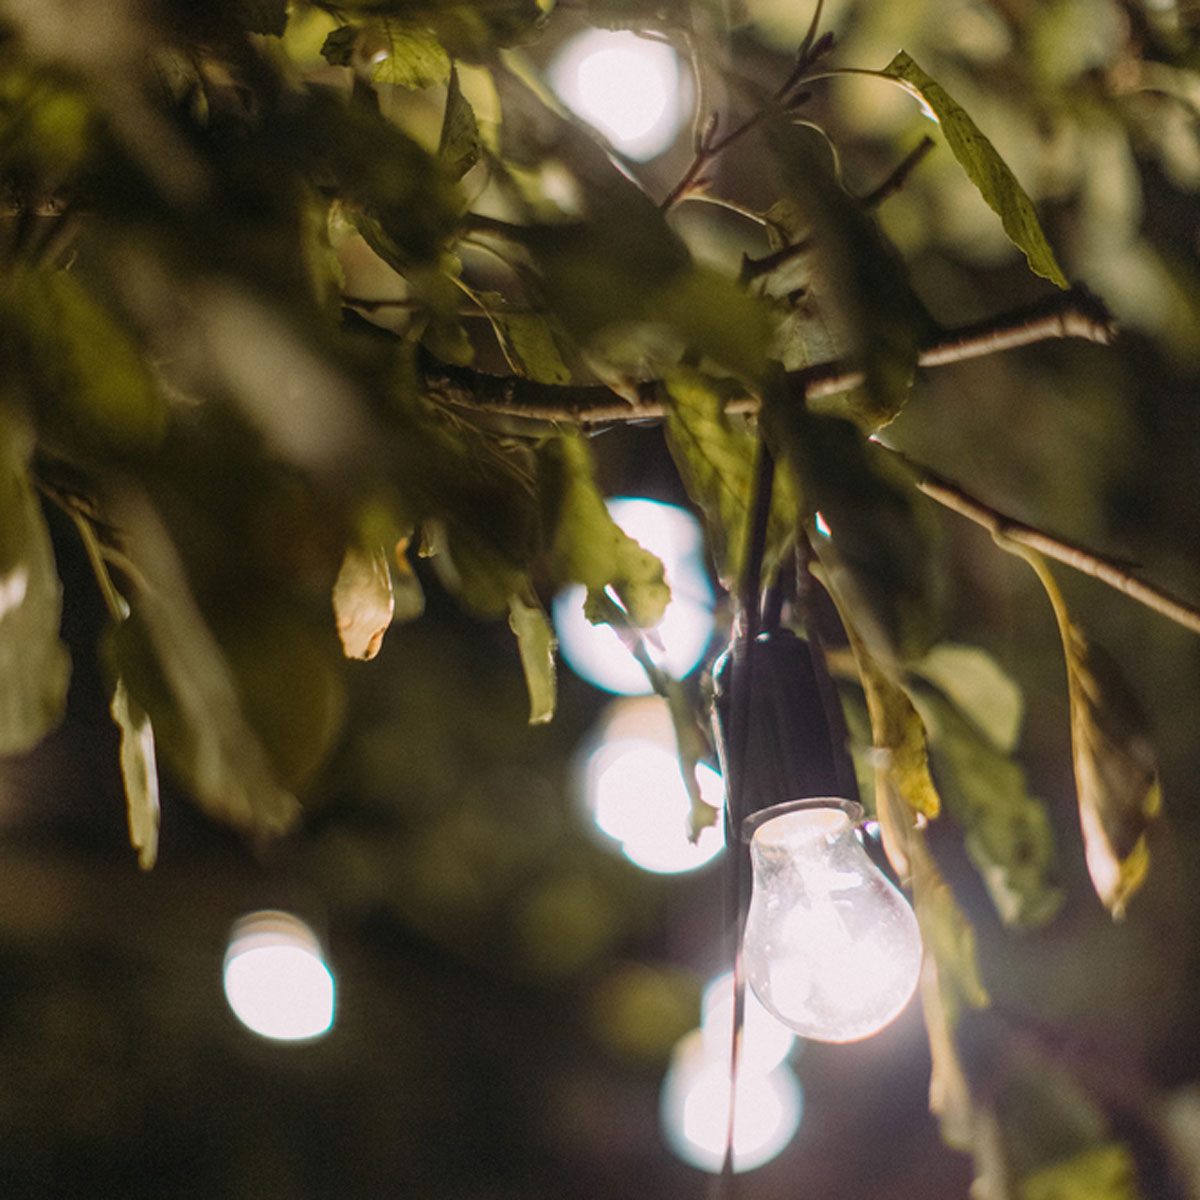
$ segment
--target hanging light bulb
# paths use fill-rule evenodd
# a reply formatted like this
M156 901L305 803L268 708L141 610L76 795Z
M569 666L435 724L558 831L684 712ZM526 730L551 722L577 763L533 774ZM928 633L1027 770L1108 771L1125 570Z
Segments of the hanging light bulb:
M819 798L772 806L748 818L743 831L749 836L754 881L743 946L747 978L759 1000L776 1017L805 1038L830 1042L853 1042L878 1032L899 1014L915 991L922 959L922 945L914 913L905 899L869 858L855 831L863 809L855 802L829 798Z

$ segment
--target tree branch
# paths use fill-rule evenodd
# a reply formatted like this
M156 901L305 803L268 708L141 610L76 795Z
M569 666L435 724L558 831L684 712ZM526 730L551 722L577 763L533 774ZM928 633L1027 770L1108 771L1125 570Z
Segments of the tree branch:
M498 376L427 360L425 366L426 395L438 402L481 413L577 425L589 425L660 419L666 411L658 380L634 382L625 396L604 385L559 386L543 384L512 376ZM1033 305L939 333L918 353L917 364L922 367L941 366L1057 338L1079 339L1106 346L1112 342L1116 328L1101 301L1079 287ZM787 387L791 395L811 399L848 391L864 382L863 368L849 360L834 360L794 371L787 376ZM725 409L732 413L754 413L760 408L761 398L748 390L731 397Z
M1043 555L1099 580L1193 632L1200 633L1200 608L1138 578L1121 563L1074 543L1054 536L994 509L928 468L913 462L900 452L884 446L893 454L901 458L917 473L916 487L931 499L982 527L1001 543L1005 540L1035 550Z

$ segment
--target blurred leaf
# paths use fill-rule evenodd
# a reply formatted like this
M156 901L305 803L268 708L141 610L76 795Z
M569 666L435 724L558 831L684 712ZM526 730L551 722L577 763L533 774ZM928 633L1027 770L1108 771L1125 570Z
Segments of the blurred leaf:
M434 552L432 562L441 583L467 608L480 617L497 618L508 613L512 599L527 586L528 580L524 571L513 563L470 526L459 522L445 523L434 521L425 525Z
M987 203L1000 217L1007 236L1024 253L1032 271L1065 289L1069 286L1040 225L1032 202L992 144L961 106L906 53L901 51L883 72L902 83L921 103L926 112L941 125L951 150Z
M146 367L143 354L126 331L76 277L66 272L27 271L14 277L0 294L0 318L8 327L1 335L52 413L66 432L122 449L149 446L160 438L166 426L167 408Z
M1063 898L1054 880L1055 852L1051 827L1044 805L1029 794L1023 770L964 715L950 698L932 688L918 683L909 692L928 729L932 761L946 808L964 829L967 851L982 877L1004 923L1031 926L1043 925L1058 911Z
M387 552L382 548L366 551L351 546L346 552L333 591L333 605L338 633L346 658L369 660L377 655L394 613L393 587Z
M299 803L278 781L262 742L248 723L233 672L221 648L194 602L176 551L163 525L144 500L128 499L118 513L129 540L130 555L146 578L154 580L153 589L143 589L132 598L133 615L112 631L111 643L114 671L124 681L130 696L152 721L161 751L203 807L213 815L253 834L277 834L286 831L299 818Z
M372 57L376 64L371 75L376 82L396 85L415 90L444 82L450 77L451 66L450 57L432 30L418 26L400 24L385 19L381 26L383 45Z
M137 852L140 869L149 870L154 866L157 856L160 813L159 790L154 731L148 716L130 695L123 680L118 676L109 709L120 734L120 763L126 799L130 844Z
M768 395L768 418L797 476L807 512L820 512L832 534L814 539L814 547L854 625L876 658L889 662L917 659L927 652L937 629L937 579L933 570L929 521L907 479L847 420L811 414L790 397Z
M554 714L556 702L556 676L555 661L556 641L549 620L540 604L527 602L515 594L510 601L509 624L517 638L521 662L530 699L529 724L540 724L550 721Z
M1122 917L1130 899L1142 885L1149 868L1148 829L1161 812L1162 800L1156 761L1143 712L1114 660L1100 646L1090 643L1069 615L1065 600L1044 560L1033 551L1015 548L1034 567L1052 604L1063 644L1067 670L1073 756L1080 817L1088 869L1098 896L1116 919Z
M599 600L610 587L633 625L644 630L660 622L670 598L661 562L621 530L609 513L593 478L590 454L583 438L574 433L549 441L542 453L544 491L548 504L547 522L552 569L558 583L579 582L588 589L587 612L591 620L597 620Z
M440 158L446 163L453 178L459 179L478 162L482 152L479 129L472 106L463 94L457 68L451 68L438 151Z
M1020 1200L1140 1200L1142 1193L1137 1183L1136 1163L1127 1145L1121 1143L1108 1143L1084 1151L1066 1160L1041 1169L1022 1179L1020 1185Z
M234 8L239 23L247 32L282 37L286 29L288 17L288 7L287 0L235 0Z
M33 448L33 436L12 414L0 407L0 680L0 755L22 753L34 747L62 716L70 673L70 660L59 638L62 593L47 525L26 471Z
M835 402L824 402L828 409L845 413L867 429L877 429L895 419L907 400L921 343L932 327L932 320L910 283L905 265L870 213L841 186L827 144L809 131L777 120L768 126L770 143L785 199L771 210L773 239L786 235L790 244L812 243L803 260L806 293L799 322L784 322L806 341L796 359L826 349L831 338L840 344L840 352L863 364L865 385Z
M384 15L402 23L429 27L452 56L474 60L487 57L499 48L516 44L534 36L545 22L547 14L535 0L344 0L337 7L344 14Z
M1023 698L1019 688L986 651L973 646L939 642L924 658L912 665L912 671L935 686L1001 750L1010 754L1016 749L1023 713Z
M396 572L393 582L394 607L392 620L396 623L410 622L417 619L424 613L425 605L424 591L409 560L407 552L409 540L406 536L398 540L395 547L394 562Z
M964 1010L986 1008L990 999L980 976L974 931L928 850L923 832L913 831L908 847L914 905L926 952L920 983L923 1010L931 1048L930 1109L939 1119L946 1143L963 1150L973 1149L976 1121L970 1087L954 1035Z

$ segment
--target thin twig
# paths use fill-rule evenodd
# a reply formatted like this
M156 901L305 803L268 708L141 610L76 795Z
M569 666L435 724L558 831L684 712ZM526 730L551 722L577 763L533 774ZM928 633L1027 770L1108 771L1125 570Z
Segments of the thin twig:
M665 413L665 401L656 380L641 382L625 397L603 385L549 385L509 376L494 376L463 367L426 363L425 394L438 402L476 412L585 426L598 424L661 419ZM1066 337L1108 346L1116 335L1113 322L1101 302L1083 289L1074 289L1028 307L938 333L920 352L916 361L920 367L942 366L1048 340ZM832 360L789 373L786 378L789 394L810 400L850 390L863 382L863 367L849 360ZM757 413L762 400L758 394L748 390L733 394L726 403L727 413Z
M868 208L875 208L903 188L904 184L915 169L934 148L936 143L932 137L925 135L922 139L875 189L861 198L861 203Z
M913 462L895 450L890 452L903 458L917 474L916 485L920 491L938 503L986 529L1001 546L1006 542L1032 550L1099 580L1191 631L1200 633L1200 608L1136 577L1130 570L1115 560L1072 542L1055 536L1001 512L973 496L928 468Z

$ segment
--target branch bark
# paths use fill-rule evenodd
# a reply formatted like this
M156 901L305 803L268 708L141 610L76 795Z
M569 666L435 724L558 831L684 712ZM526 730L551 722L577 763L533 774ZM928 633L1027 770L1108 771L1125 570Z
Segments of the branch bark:
M425 393L437 402L482 413L583 426L658 419L666 415L662 393L657 380L633 382L624 396L605 385L562 386L542 384L512 376L497 376L445 364L425 363ZM918 367L938 367L1056 338L1077 339L1108 346L1116 335L1112 319L1100 301L1084 289L1074 289L1038 303L982 321L942 331L919 352ZM849 360L833 360L789 373L786 381L791 394L802 400L842 393L862 384L864 376L861 366ZM755 413L762 402L757 394L748 390L731 398L726 409L732 413Z
M1043 555L1099 580L1191 631L1200 633L1200 608L1140 579L1121 563L1065 539L1059 538L997 510L931 470L914 462L900 452L884 447L902 459L917 473L916 485L920 491L938 503L984 528L1002 545L1004 540L1036 550Z

